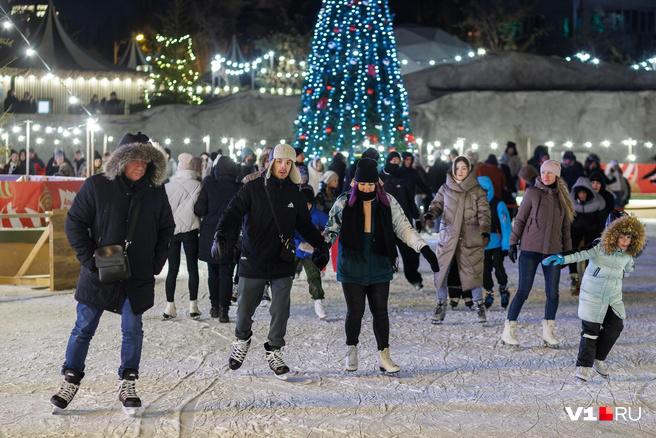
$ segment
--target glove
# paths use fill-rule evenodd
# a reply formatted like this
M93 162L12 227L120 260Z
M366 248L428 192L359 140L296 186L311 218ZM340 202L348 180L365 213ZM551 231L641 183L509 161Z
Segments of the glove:
M548 266L553 265L562 265L566 262L565 261L564 257L558 254L557 255L553 255L546 258L542 261L542 265Z
M439 265L437 257L435 253L427 244L420 251L422 255L430 265L431 269L434 273L439 272Z
M507 257L509 253L509 251L507 250L502 250L502 255L503 257Z
M516 244L512 244L510 247L508 254L509 258L510 259L512 263L516 263L517 259L518 251L518 245Z
M316 247L312 255L312 261L315 265L320 271L324 269L328 263L330 258L329 251L330 247L327 243L323 242L320 246Z
M212 246L211 249L211 255L214 260L218 260L222 251L220 249L220 244L217 240L213 240Z

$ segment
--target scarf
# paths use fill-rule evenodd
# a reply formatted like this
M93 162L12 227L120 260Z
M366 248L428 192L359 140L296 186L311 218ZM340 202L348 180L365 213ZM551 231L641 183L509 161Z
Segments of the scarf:
M393 265L396 261L397 255L390 207L385 207L375 200L372 203L373 251L379 255L388 257ZM360 196L353 206L349 206L347 202L344 208L342 216L342 224L340 232L340 243L350 250L361 252L363 248L364 218L363 202Z

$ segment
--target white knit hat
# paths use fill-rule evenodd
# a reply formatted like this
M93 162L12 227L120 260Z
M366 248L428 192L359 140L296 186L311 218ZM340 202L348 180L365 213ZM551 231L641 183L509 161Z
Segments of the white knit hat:
M289 176L290 180L295 184L301 184L301 177L300 173L295 164L296 156L296 150L289 145L285 144L278 144L275 148L273 152L273 156L271 160L271 164L268 166L266 174L266 179L270 178L273 165L272 164L274 160L279 159L288 159L292 161L292 165Z

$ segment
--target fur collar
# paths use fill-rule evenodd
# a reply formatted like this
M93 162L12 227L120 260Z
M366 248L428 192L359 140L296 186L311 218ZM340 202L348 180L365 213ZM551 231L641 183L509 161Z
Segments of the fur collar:
M146 176L154 186L160 186L167 180L167 162L163 150L149 143L132 143L121 146L112 153L105 167L105 177L110 180L114 180L123 173L126 164L132 160L139 159L149 162L148 166Z
M631 243L626 253L633 257L637 257L644 249L646 242L646 234L644 225L635 216L627 215L614 220L604 231L601 238L602 247L605 253L612 254L618 250L617 241L620 235L630 235L632 238Z

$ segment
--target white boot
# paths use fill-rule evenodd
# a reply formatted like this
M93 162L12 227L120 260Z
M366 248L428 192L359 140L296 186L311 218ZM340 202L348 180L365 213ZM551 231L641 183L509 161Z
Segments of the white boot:
M191 300L189 303L189 315L191 319L197 320L201 317L201 313L198 308L196 300Z
M604 378L608 378L609 374L609 371L605 361L603 361L595 359L593 365L593 369Z
M555 320L543 320L543 340L546 347L553 348L559 348L560 344L558 339L555 336Z
M319 319L325 319L327 316L323 306L323 299L318 299L314 300L314 310Z
M166 308L162 316L163 319L166 320L171 319L176 317L177 315L176 307L174 302L167 302Z
M357 345L348 345L347 348L347 353L345 361L345 367L346 371L352 372L358 370L358 360Z
M379 352L380 359L379 364L380 371L388 373L396 373L400 371L400 367L391 360L389 348L385 348L385 349Z
M577 367L576 370L575 377L582 381L586 382L590 380L592 377L592 367Z
M511 346L519 346L519 342L517 338L517 322L515 321L506 320L504 325L504 329L501 338L501 343Z

